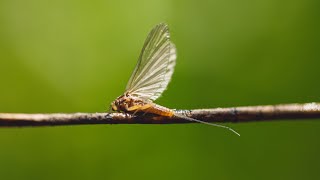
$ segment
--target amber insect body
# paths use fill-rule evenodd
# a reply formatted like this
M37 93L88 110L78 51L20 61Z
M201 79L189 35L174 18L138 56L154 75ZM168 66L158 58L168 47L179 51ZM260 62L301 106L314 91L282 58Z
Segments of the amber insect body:
M117 98L112 104L112 110L117 111L129 113L133 113L133 114L141 112L144 113L149 113L158 115L162 116L171 117L174 115L174 111L170 109L152 102L147 102L144 100L137 97L135 97L129 96L131 95L127 93Z

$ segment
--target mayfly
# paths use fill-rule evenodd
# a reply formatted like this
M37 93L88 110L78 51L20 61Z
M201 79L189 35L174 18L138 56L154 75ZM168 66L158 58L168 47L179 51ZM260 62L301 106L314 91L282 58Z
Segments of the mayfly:
M176 49L174 44L170 40L170 35L168 26L164 23L162 23L155 26L148 35L143 46L139 59L126 87L125 93L117 98L116 100L111 103L112 110L122 112L134 114L138 112L154 114L156 115L170 117L176 117L187 120L211 125L228 129L238 135L238 133L229 127L202 121L178 114L173 110L154 103L153 101L160 97L162 93L166 88L171 79L176 62Z

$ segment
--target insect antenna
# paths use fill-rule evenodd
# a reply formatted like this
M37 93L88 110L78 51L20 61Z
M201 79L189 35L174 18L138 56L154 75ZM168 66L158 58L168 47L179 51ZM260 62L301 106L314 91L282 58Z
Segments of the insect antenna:
M177 114L173 115L175 116L182 119L186 120L200 123L213 126L218 127L224 128L229 130L239 136L241 135L238 132L231 128L227 126L224 126L219 124L211 123L204 121L203 121L196 119L188 117L183 115Z

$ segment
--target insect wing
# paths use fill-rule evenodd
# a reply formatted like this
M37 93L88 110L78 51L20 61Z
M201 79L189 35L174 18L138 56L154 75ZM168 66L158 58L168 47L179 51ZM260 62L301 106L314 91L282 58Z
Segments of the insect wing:
M149 34L145 42L142 50L137 64L132 75L131 76L126 88L126 92L143 99L152 101L158 98L166 88L171 78L173 73L176 60L176 49L173 43L170 42L170 35L169 30L167 24L161 23L153 28Z

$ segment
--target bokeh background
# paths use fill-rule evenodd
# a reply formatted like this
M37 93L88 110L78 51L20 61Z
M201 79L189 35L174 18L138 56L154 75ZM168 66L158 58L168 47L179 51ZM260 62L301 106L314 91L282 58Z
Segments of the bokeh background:
M210 1L188 0L153 0L119 1L97 0L90 1L68 0L0 0L0 112L39 113L68 112L103 112L108 110L110 102L122 93L134 67L147 34L152 27L161 22L167 22L171 29L171 36L178 49L178 56L176 69L168 89L157 102L168 107L180 109L206 108L320 101L319 69L320 65L320 1L316 0L242 0L214 0ZM320 121L314 120L289 121L234 124L228 124L242 134L240 138L225 129L196 124L180 125L100 125L29 128L0 128L0 179L185 179L318 179L320 164Z

